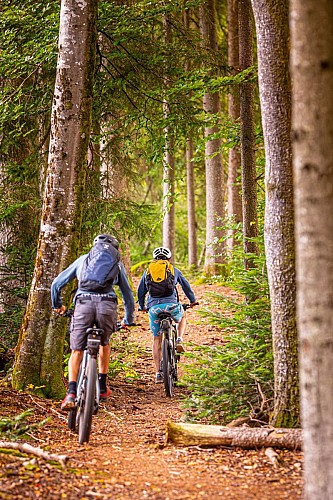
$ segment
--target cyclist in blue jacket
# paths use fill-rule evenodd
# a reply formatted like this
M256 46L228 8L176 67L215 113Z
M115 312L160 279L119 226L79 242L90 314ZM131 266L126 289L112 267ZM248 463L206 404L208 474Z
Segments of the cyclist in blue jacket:
M77 387L77 379L80 365L87 340L86 330L95 325L104 330L104 336L101 343L99 358L99 372L100 396L101 400L105 400L111 395L111 390L106 384L110 355L110 347L109 343L110 337L117 327L117 297L112 285L102 293L98 293L80 290L80 273L87 254L81 256L55 278L51 286L51 297L53 310L62 316L67 308L62 304L61 295L62 288L74 279L78 278L78 287L74 298L75 308L71 323L70 338L71 355L69 360L68 369L69 384L67 393L61 405L61 410L69 410L74 407ZM123 264L118 262L119 270L113 284L119 286L124 303L125 315L122 324L127 325L133 324L135 307L133 294ZM102 242L110 243L118 250L119 244L116 238L107 234L97 235L94 240L94 244Z
M156 298L149 295L146 279L146 270L142 275L137 292L138 296L139 310L148 311L150 326L153 336L153 345L152 349L154 362L156 370L156 374L155 383L163 383L163 377L160 370L160 366L162 355L161 351L162 337L160 333L160 322L157 315L162 312L169 312L176 323L177 329L177 353L185 352L182 343L182 338L184 334L186 326L186 319L185 312L182 306L179 302L178 295L176 287L171 295ZM178 268L174 267L174 285L180 284L184 293L192 305L197 303L194 293L189 283ZM161 259L170 261L172 253L167 247L158 247L153 252L153 260ZM146 301L146 296L148 293L147 304Z

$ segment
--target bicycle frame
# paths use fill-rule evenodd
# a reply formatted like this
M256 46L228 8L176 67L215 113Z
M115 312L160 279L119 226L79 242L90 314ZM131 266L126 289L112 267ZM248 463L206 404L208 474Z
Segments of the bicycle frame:
M159 315L162 333L162 352L161 369L163 373L163 379L165 391L167 397L172 397L174 385L178 378L177 373L177 363L179 360L179 356L176 352L176 328L171 316L169 313L162 313Z
M160 369L163 373L163 379L166 395L168 397L172 397L174 386L178 379L177 364L180 360L180 356L177 352L177 348L176 344L177 334L176 327L171 315L169 312L163 312L158 315L162 332L162 359ZM191 304L182 304L184 312L195 305L198 305L198 302Z
M97 359L99 352L103 330L95 328L89 328L87 331L87 346L84 352L80 367L77 385L77 396L75 402L75 408L68 413L68 426L71 430L78 431L79 437L79 445L89 441L92 420L92 416L97 413L100 399L100 390L97 372Z
M84 389L84 379L86 375L86 370L89 358L90 355L97 359L98 354L99 350L100 340L93 338L90 339L88 335L87 346L84 352L80 367L78 379L77 384L77 392L76 405L79 406L79 402L81 397L82 397L82 393ZM96 381L96 399L95 403L98 409L100 397L100 389L98 379ZM93 328L88 330L94 330Z

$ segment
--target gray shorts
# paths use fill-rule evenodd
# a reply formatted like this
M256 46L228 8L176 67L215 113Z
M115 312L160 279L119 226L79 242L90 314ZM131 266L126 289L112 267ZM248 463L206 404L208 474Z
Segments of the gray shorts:
M104 330L104 334L101 343L102 347L108 345L112 333L116 331L117 317L117 303L115 298L96 295L90 295L88 296L80 296L76 299L74 313L71 324L70 341L70 348L73 350L84 350L87 342L87 335L86 330L91 327L95 326Z

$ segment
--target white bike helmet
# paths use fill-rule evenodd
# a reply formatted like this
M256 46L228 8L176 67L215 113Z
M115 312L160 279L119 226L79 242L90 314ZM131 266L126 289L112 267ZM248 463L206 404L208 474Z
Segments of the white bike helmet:
M119 243L117 239L115 237L108 234L101 234L97 236L96 236L93 243L94 243L94 246L97 243L101 243L106 242L111 243L114 248L118 249L119 247Z
M159 248L155 248L153 252L153 259L170 259L172 254L171 253L170 249L169 249L165 247L157 247Z

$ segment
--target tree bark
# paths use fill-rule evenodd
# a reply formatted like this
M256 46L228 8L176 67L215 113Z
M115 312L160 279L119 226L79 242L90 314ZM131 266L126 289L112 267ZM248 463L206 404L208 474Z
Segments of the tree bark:
M195 184L193 158L193 140L188 136L186 143L186 166L187 188L187 194L188 234L188 264L196 269L198 265L197 244L196 215L195 210ZM185 29L189 30L190 25L189 16L189 11L185 10L183 14L183 18ZM188 59L185 62L185 70L186 72L190 70L190 63Z
M44 395L59 397L64 393L62 378L64 324L51 316L50 286L55 276L76 256L80 229L88 146L91 123L91 105L96 46L96 24L98 0L89 0L84 3L73 0L63 0L61 6L57 71L51 119L51 134L48 167L43 203L42 216L34 274L27 305L21 327L13 374L13 384L16 389L35 388L40 387Z
M173 153L174 147L173 148L174 140L170 137L169 126L165 131L166 150L164 155L163 170L163 246L167 247L170 249L173 256L175 251L175 206L174 202L175 192L175 169Z
M241 194L242 190L240 178L241 176L241 158L239 146L236 145L229 149L229 153L227 187L228 197L227 195L228 218L234 223L241 223L243 219L242 210L242 198ZM228 0L228 65L232 74L236 74L239 69L239 40L238 17L238 0ZM230 89L228 96L228 113L231 120L235 123L239 121L240 113L239 89L237 85ZM230 254L237 243L234 229L230 229L228 232L227 246Z
M166 441L181 446L231 446L249 449L264 447L281 448L292 450L300 450L302 446L302 429L296 429L253 428L232 428L215 425L204 425L196 424L174 423L169 421L167 424L167 430Z
M304 499L309 500L330 500L333 490L333 387L332 368L333 344L333 147L333 2L329 0L290 0L291 49L291 72L293 83L292 119L293 141L293 167L295 183L296 271L297 281L297 318L299 334L300 389L301 397L301 418L304 431Z
M205 129L205 135L206 139L205 148L206 184L206 239L205 274L214 274L218 269L218 265L225 263L224 248L225 244L220 241L224 233L220 228L223 223L224 213L224 182L223 175L222 156L220 150L221 146L221 142L219 138L212 138L213 135L218 133L218 126L216 122L220 111L220 101L218 93L205 93L203 100L203 108L206 115L208 124ZM211 54L216 53L217 49L216 27L215 14L215 0L206 0L200 8L200 27L203 44Z
M242 181L243 226L244 247L245 257L244 263L245 269L253 267L253 259L247 254L258 254L258 248L256 242L251 239L258 237L257 200L255 150L254 115L254 88L252 83L246 82L240 85L240 107L241 141ZM253 50L252 46L253 42L252 29L252 12L250 0L239 0L239 48L240 70L244 70L253 65Z
M265 209L265 250L270 293L274 362L274 412L272 416L272 425L280 427L292 427L299 426L299 393L296 312L296 289L294 227L293 182L291 154L291 85L289 71L289 43L288 0L277 2L273 0L251 0L256 24L260 102L264 137L266 166L265 171L266 202Z
M173 256L175 251L175 173L174 150L174 141L170 127L170 125L167 125L164 130L165 144L165 149L163 163L163 246L167 247L170 249ZM163 20L165 43L168 44L171 38L171 34L170 25L166 16L164 16ZM170 113L169 104L165 99L163 105L163 111L166 122ZM166 77L165 81L168 86L168 80Z
M188 223L188 265L197 268L198 263L197 250L196 220L195 205L195 188L194 177L193 154L193 143L192 139L188 139L186 145L186 161L187 183L187 201Z

